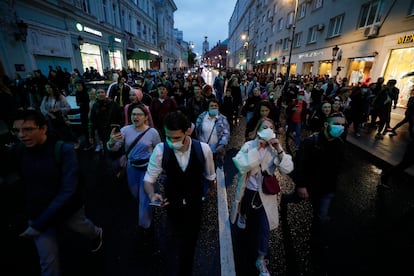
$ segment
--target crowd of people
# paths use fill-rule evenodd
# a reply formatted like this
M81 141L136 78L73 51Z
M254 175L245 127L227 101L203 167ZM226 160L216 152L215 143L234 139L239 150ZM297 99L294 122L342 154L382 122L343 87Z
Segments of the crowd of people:
M54 171L49 180L59 187L70 187L65 191L54 189L42 198L38 186L43 185L41 173L32 168L22 174L32 206L37 212L30 211L28 228L21 236L34 238L40 256L42 275L59 275L57 248L54 232L58 223L69 225L81 221L76 230L97 241L100 248L103 229L96 226L85 217L80 203L71 208L74 195L78 193L76 158L71 159L70 164L54 162L54 146L59 139L65 142L65 155L76 156L76 149L89 150L93 149L109 157L124 155L121 161L126 168L126 182L132 195L138 203L139 226L149 228L152 222L152 203L166 208L177 243L179 259L176 275L191 275L194 251L200 226L201 207L206 196L214 196L216 168L223 168L226 150L233 129L238 126L242 118L246 119L245 143L233 160L239 172L238 185L232 220L242 230L249 231L257 256L256 265L262 276L269 275L266 257L270 230L278 226L277 196L263 193L262 184L264 174L291 174L297 185L297 197L305 199L310 198L314 208L314 228L320 234L324 224L329 220L329 207L335 193L336 178L342 159L344 142L350 131L357 138L361 136L361 128L377 129L376 139L383 139L384 134L397 135L396 129L408 121L410 135L414 140L414 87L411 94L404 120L394 127L390 125L391 110L396 107L399 93L395 80L389 80L385 85L382 77L374 83L364 83L348 86L346 78L339 80L326 76L294 76L288 83L281 74L277 76L250 72L219 72L212 85L207 84L199 71L187 75L183 71L152 74L129 69L104 74L109 78L116 77L107 89L88 87L84 84L91 79L105 79L93 68L89 68L82 74L76 69L71 74L57 66L50 69L48 78L37 69L24 80L17 73L13 80L3 79L1 83L1 135L2 151L13 152L17 171L27 168L27 163L39 157L43 163L52 162ZM67 118L70 107L66 99L69 94L75 96L80 112L81 125L78 131L74 131ZM164 174L165 195L154 188L158 178ZM15 154L18 144L23 144L22 154ZM338 157L335 162L329 161L332 154ZM282 133L287 140L280 139ZM64 209L66 216L60 216Z

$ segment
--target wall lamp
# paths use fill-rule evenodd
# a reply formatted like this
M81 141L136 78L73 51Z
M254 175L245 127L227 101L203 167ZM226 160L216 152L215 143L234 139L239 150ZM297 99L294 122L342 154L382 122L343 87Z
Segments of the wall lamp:
M20 41L18 40L25 42L27 37L27 32L28 26L23 20L19 20L21 21L16 22L17 30L19 32L14 33L15 39L16 41Z

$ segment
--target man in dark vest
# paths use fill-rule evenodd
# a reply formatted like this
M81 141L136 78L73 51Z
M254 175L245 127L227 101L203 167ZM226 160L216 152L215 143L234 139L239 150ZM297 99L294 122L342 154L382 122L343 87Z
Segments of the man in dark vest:
M209 196L213 195L215 191L215 180L216 176L214 166L213 155L208 144L200 142L191 138L191 123L182 112L178 111L169 113L166 117L164 123L166 142L158 144L153 151L144 180L145 190L149 197L152 203L158 202L161 207L166 207L171 229L171 233L174 235L173 240L178 243L167 249L169 254L176 256L171 253L178 249L178 270L176 276L192 275L192 271L194 258L194 253L198 235L200 229L205 178L210 182ZM165 195L161 195L154 190L154 183L165 167L166 178L165 187ZM163 165L164 151L169 151L168 160L164 160L165 166ZM198 157L196 146L201 147L202 154L202 158Z

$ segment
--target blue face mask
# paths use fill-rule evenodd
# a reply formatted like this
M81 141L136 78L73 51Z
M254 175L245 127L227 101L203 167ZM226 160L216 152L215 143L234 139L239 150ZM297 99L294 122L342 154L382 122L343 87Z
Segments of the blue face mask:
M341 136L343 134L344 130L344 126L340 125L330 125L328 130L330 135L335 138L337 138Z
M302 95L298 95L300 96L297 96L298 101L302 101L303 100L303 96Z
M209 115L212 116L217 116L218 114L218 109L210 109L209 111Z

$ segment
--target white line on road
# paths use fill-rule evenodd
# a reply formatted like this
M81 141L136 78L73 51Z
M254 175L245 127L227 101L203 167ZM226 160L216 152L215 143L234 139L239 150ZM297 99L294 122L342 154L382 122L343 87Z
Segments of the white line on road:
M231 232L230 229L230 224L228 206L226 189L224 173L223 169L217 168L216 172L217 176L217 192L218 212L219 234L220 250L221 272L221 276L235 276L235 268L233 252Z

